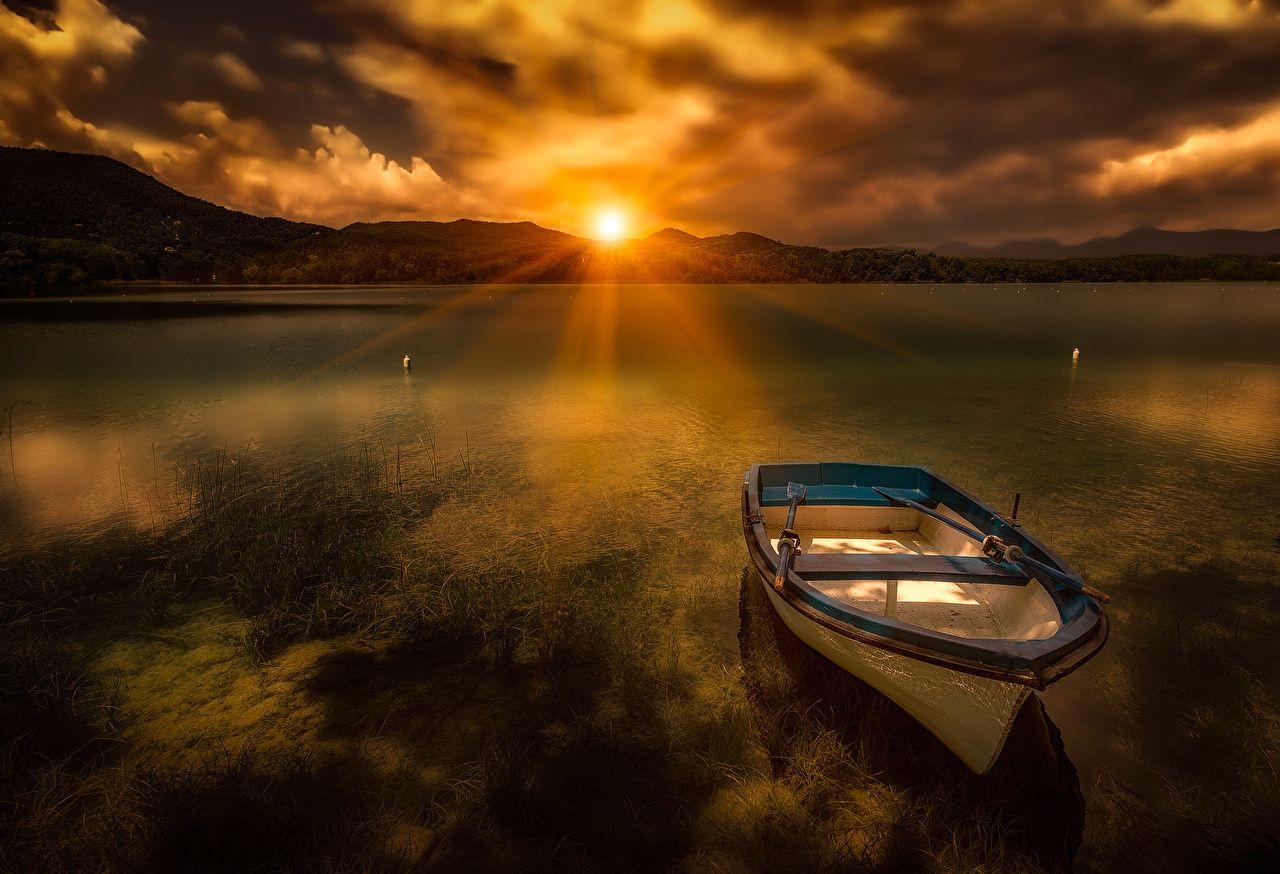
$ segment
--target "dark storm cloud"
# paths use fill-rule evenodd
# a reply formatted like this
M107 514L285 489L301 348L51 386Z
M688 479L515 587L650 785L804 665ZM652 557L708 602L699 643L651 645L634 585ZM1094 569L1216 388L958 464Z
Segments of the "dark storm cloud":
M949 0L710 0L709 5L730 15L761 15L780 21L807 22L817 18L891 10L912 9L947 6Z
M489 55L471 33L442 29L432 32L406 30L389 17L369 9L356 9L340 13L345 32L358 33L381 42L390 47L397 47L411 53L423 61L451 76L471 81L499 92L508 92L514 83L517 70L516 64Z
M1229 30L1183 22L1154 24L1141 21L1079 20L1046 20L1030 14L1016 18L1006 14L945 20L926 14L916 18L890 43L840 47L834 53L853 70L903 102L921 119L956 134L944 154L927 153L929 163L946 169L1008 144L1039 148L1083 139L1120 138L1147 141L1175 133L1190 124L1230 124L1280 96L1277 61L1280 57L1280 21L1258 22L1247 28Z
M1189 21L1116 20L1106 15L1015 16L1001 10L990 16L917 16L889 43L844 46L834 52L844 64L899 101L910 124L888 147L868 150L849 162L850 175L925 172L949 177L1000 155L1034 156L1034 165L1007 171L1008 192L973 192L973 204L964 203L965 192L934 220L886 215L890 225L916 239L963 234L972 229L1004 231L1014 222L1049 228L1089 222L1101 212L1139 213L1148 219L1165 220L1173 209L1219 192L1224 180L1204 178L1163 183L1143 192L1134 202L1097 203L1079 183L1097 167L1101 150L1122 156L1133 149L1152 150L1180 142L1190 129L1238 126L1280 100L1276 61L1280 56L1280 21L1257 19L1237 28ZM1265 161L1248 173L1234 173L1231 186L1261 192L1276 190L1276 178ZM802 189L808 199L830 196L830 178Z
M108 68L129 61L143 40L141 32L111 15L105 8L91 0L66 0L56 12L40 7L23 7L19 12L0 6L0 140L25 144L69 144L83 148L90 148L123 158L136 157L128 141L96 137L91 126L67 111L67 104L101 90Z
M112 74L119 87L107 89L96 97L96 107L110 122L137 124L174 134L165 105L186 100L216 100L235 116L266 119L283 143L306 144L312 124L342 125L359 132L371 147L404 162L423 152L402 104L377 90L358 86L324 56L324 46L342 42L344 30L319 12L326 4L299 0L221 0L215 3L174 3L163 0L115 0L110 5L123 19L138 22L148 39L132 63ZM230 53L264 83L256 90L235 82L215 59ZM313 47L312 57L299 57L298 43Z
M1280 20L1255 5L1240 4L1241 18L1203 20L1181 13L1176 3L1146 4L1166 15L1119 15L1109 4L924 4L902 11L886 38L837 40L826 50L855 76L894 101L882 133L833 147L831 132L842 130L838 113L825 112L780 133L812 154L771 177L752 180L730 203L738 211L755 199L785 199L794 206L786 213L809 217L807 233L821 243L928 241L975 234L1082 233L1128 221L1163 223L1193 221L1194 209L1234 207L1238 222L1280 223L1265 205L1280 189L1272 160L1263 156L1220 162L1193 178L1173 177L1101 198L1090 182L1106 162L1177 145L1193 131L1244 125L1280 102ZM717 6L770 15L816 32L812 13L889 8L877 3L807 3L808 17L798 21L792 4L724 3ZM881 194L875 210L861 210L854 201ZM698 205L701 216L720 215L714 203ZM980 172L984 164L999 165L996 172ZM850 208L831 207L843 198Z
M675 88L693 86L712 88L717 94L729 98L746 96L764 98L775 95L796 95L816 85L812 77L806 74L782 76L770 76L764 73L754 75L729 68L714 51L698 40L686 37L646 46L631 46L642 63L645 75L656 85L663 88Z

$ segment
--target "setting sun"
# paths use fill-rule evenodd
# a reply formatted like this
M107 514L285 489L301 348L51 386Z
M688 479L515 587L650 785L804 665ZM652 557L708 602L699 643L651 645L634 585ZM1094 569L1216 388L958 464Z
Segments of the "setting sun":
M623 213L615 209L604 209L597 214L594 224L595 235L597 239L605 241L616 241L622 237L626 229L626 219Z

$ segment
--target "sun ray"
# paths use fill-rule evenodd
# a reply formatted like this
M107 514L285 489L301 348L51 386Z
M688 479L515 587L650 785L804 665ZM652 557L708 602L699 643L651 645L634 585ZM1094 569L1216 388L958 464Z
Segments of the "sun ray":
M911 361L921 363L927 362L926 356L914 349L896 341L885 332L878 333L850 321L837 318L828 308L803 298L807 296L778 293L775 289L744 285L744 290L770 305L834 329L852 339ZM841 295L853 295L858 293L847 289L841 289ZM853 302L846 300L843 305L848 306Z

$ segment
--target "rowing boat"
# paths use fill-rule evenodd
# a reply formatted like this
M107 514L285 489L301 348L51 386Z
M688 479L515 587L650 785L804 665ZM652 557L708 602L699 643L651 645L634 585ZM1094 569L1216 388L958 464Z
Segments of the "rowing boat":
M997 760L1014 719L1029 694L1067 676L1103 648L1108 632L1107 618L1098 601L1109 601L1020 525L921 467L848 463L754 464L743 478L742 523L748 550L775 612L798 638L840 667L879 690L923 724L977 774L986 773Z

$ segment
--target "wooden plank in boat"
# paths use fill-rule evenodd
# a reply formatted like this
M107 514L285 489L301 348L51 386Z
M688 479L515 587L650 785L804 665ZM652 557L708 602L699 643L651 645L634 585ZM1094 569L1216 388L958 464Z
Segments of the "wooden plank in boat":
M881 553L802 553L793 559L792 570L803 579L920 579L1022 586L1029 582L1030 578L1018 571L980 556L959 556Z

